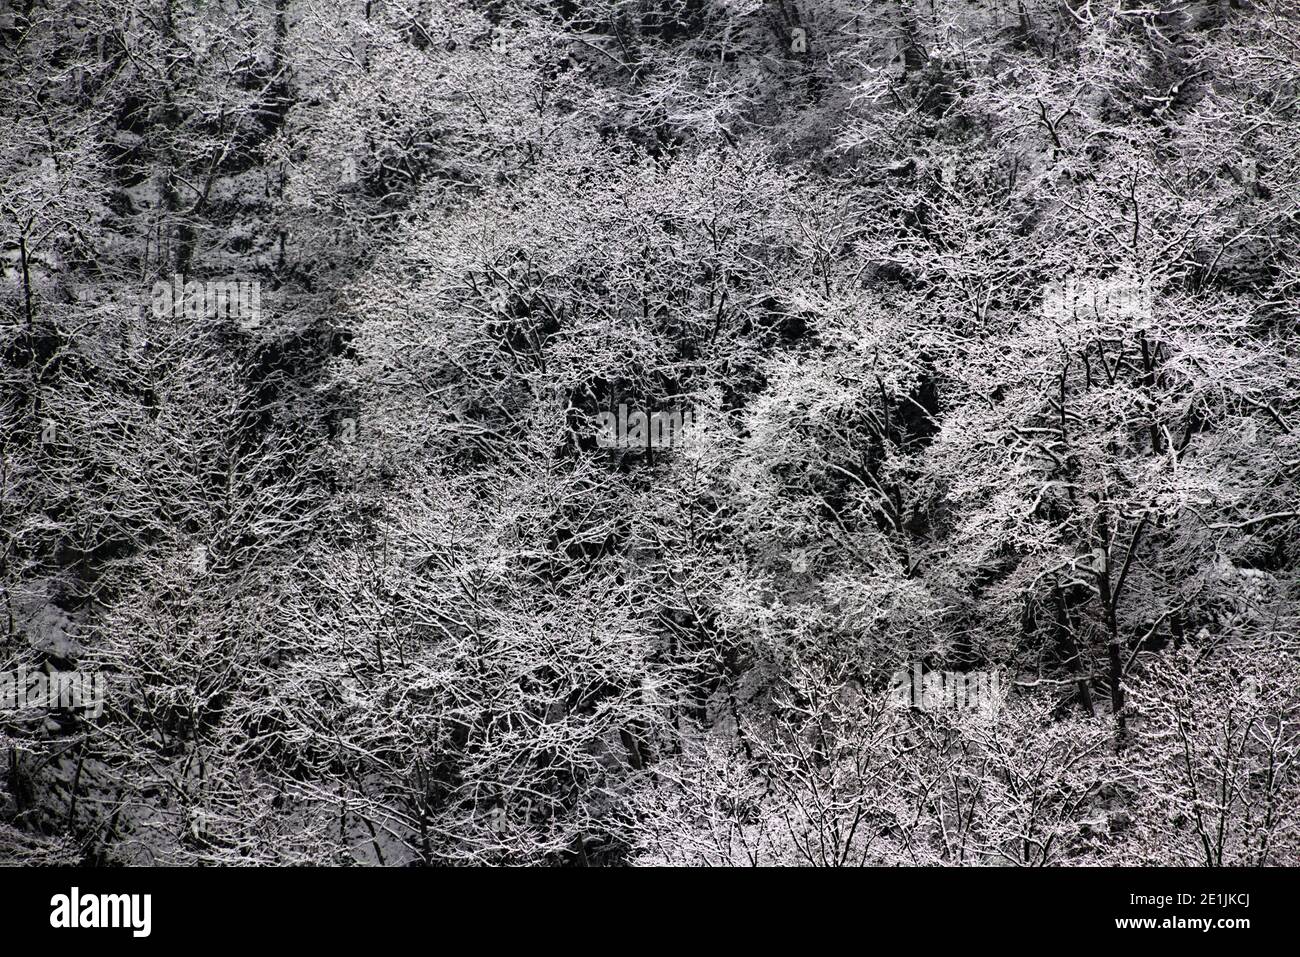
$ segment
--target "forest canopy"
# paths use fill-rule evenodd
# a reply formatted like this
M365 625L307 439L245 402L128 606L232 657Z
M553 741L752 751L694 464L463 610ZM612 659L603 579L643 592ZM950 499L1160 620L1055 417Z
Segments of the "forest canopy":
M1300 257L1300 7L1279 0L6 0L0 27L0 674L0 767L0 862L43 864L1275 865L1300 863ZM20 692L73 674L104 690L100 707L32 707Z

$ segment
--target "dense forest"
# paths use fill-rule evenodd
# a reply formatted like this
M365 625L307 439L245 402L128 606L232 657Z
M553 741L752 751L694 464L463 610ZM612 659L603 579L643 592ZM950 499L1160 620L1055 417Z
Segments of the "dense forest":
M1300 2L1270 0L2 0L0 36L0 673L0 832L0 862L12 864L1085 865L1274 865L1300 862ZM59 675L92 676L98 700L29 705Z

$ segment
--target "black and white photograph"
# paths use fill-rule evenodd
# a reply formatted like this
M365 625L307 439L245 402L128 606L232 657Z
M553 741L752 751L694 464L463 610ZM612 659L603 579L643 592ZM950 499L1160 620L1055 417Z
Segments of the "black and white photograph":
M291 867L318 888L431 887L418 869L843 869L884 895L893 882L974 894L987 881L1068 888L1072 871L1113 882L1104 903L1050 910L1066 926L1236 935L1267 922L1238 877L1300 866L1300 8L1296 0L0 0L0 881L42 890L31 906L0 902L5 924L156 940L180 919L159 896L200 878L221 893Z

